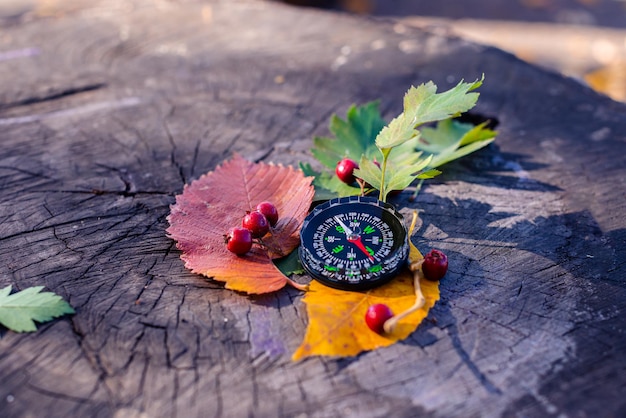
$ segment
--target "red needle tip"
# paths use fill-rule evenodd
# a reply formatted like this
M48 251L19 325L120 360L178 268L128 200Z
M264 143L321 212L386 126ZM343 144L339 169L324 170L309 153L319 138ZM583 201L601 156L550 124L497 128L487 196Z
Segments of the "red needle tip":
M355 244L370 260L374 261L373 257L365 247L361 240L361 239L360 235L356 237L348 237L348 241Z

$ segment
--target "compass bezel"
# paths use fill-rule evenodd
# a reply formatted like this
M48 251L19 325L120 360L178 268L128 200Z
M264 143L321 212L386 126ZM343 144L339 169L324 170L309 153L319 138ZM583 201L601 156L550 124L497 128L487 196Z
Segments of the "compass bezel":
M304 221L300 234L301 244L299 248L299 254L301 262L306 272L314 279L328 286L344 290L365 290L385 284L398 274L406 264L409 252L409 239L402 215L390 204L369 196L350 196L332 199L315 207ZM393 236L393 246L391 252L383 261L384 266L380 272L368 272L365 280L363 271L359 279L349 279L339 272L331 272L324 268L324 260L320 258L313 246L313 236L316 228L336 212L343 213L351 212L358 208L362 212L367 212L376 216L391 229Z

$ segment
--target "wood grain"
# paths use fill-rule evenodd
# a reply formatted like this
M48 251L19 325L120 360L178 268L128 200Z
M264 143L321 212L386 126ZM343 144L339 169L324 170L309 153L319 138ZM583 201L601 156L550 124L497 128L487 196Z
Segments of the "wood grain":
M16 290L40 284L68 299L78 314L42 325L37 333L22 335L3 330L0 342L0 412L8 417L376 416L621 416L626 410L626 338L624 334L626 213L626 106L600 96L573 80L540 70L500 51L441 34L423 32L394 23L256 1L218 2L164 2L135 0L108 2L40 2L13 18L0 21L0 234L0 286L13 285ZM236 152L251 159L292 165L310 160L311 136L327 134L328 117L354 104L379 99L387 119L400 112L402 95L410 85L433 80L443 89L486 75L476 113L499 121L497 143L461 161L443 167L444 176L430 183L413 203L406 192L395 201L402 210L423 210L415 244L423 251L435 246L449 253L450 271L441 286L441 299L422 326L405 342L349 359L316 358L294 364L289 359L304 335L306 317L299 291L289 289L267 296L248 298L185 270L173 241L165 236L169 207L183 187Z

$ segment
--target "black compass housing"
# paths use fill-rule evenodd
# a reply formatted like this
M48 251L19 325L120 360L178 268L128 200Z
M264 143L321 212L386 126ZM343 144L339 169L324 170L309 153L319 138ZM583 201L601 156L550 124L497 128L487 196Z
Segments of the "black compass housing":
M323 284L344 290L366 290L383 284L394 278L406 264L409 252L408 234L401 214L391 205L372 197L364 196L350 196L330 200L316 207L305 219L300 235L301 242L299 254L302 265L309 275Z

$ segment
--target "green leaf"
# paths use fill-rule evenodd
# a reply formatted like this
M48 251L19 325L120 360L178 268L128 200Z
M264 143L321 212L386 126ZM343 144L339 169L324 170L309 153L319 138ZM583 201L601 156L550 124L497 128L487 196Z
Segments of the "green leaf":
M381 185L382 169L372 161L363 156L359 162L359 168L354 171L354 175L367 183L374 188L380 190Z
M314 146L311 150L311 152L316 159L325 166L331 169L347 154L351 153L342 143L332 138L322 137L315 137L313 141Z
M327 171L319 172L313 169L311 165L307 163L300 162L299 167L307 177L309 176L314 177L313 183L315 191L314 201L319 201L328 200L337 197L356 195L360 193L360 188L353 187L342 182L332 173Z
M433 163L430 167L438 167L451 161L455 160L478 150L493 142L496 138L492 138L487 140L475 142L455 150L451 152L439 155L435 158L433 158Z
M325 172L320 174L319 181L320 186L327 190L331 191L336 195L333 197L340 197L351 196L360 194L360 188L351 186L342 182L334 173L329 173Z
M479 93L468 93L482 85L482 79L471 83L460 82L457 86L445 92L437 94L437 87L431 82L410 88L404 96L404 111L382 130L376 139L376 145L383 150L395 147L409 140L416 135L416 128L425 123L448 119L472 108L478 100Z
M11 294L11 285L0 290L0 324L16 332L29 332L36 331L36 326L34 321L41 322L45 322L65 314L70 314L74 313L74 309L65 301L59 296L50 292L40 292L44 286L38 286L27 288L17 293Z
M413 87L406 93L405 99L405 103L409 102L411 106L408 113L413 118L417 125L447 119L467 111L474 107L479 97L479 93L468 93L482 86L483 79L470 83L466 83L462 81L453 88L440 94L436 94L436 87L429 90L427 94L414 92L418 89ZM417 96L412 100L407 100L406 96Z
M393 164L388 165L388 174L386 178L385 197L390 191L397 190L402 190L406 188L422 174L422 170L429 165L431 158L430 155L428 158L422 159L416 164L408 166L397 166Z
M466 124L470 129L462 138L460 144L462 146L470 144L474 142L483 141L483 140L495 138L497 132L490 129L486 128L489 122L487 121L478 125ZM460 122L454 122L460 124Z
M344 158L348 158L359 161L363 155L374 157L380 153L375 144L375 138L385 125L379 110L379 105L376 101L360 106L353 105L348 109L345 120L333 114L330 121L329 130L335 137L317 137L313 139L314 145L310 150L313 155L327 170L317 172L308 164L300 164L300 168L304 171L305 175L315 177L314 184L316 192L314 200L327 200L334 197L340 197L360 194L360 188L351 186L342 182L335 176L334 171L338 161Z
M298 249L297 248L288 255L282 258L273 260L273 262L280 271L286 276L290 276L293 274L304 274L305 271L300 261L298 253Z
M430 169L432 170L428 170L421 173L417 176L417 179L423 180L425 179L429 179L433 178L442 173L442 172L436 169Z
M405 189L416 179L425 180L441 173L434 168L468 154L492 142L496 133L486 128L486 123L478 126L463 124L450 119L472 108L478 99L478 93L470 93L482 85L483 78L472 83L461 82L448 91L437 93L437 87L432 81L409 89L404 96L403 103L404 110L386 126L379 112L377 101L361 106L350 106L345 119L333 115L329 128L334 137L316 137L311 152L324 168L318 173L308 165L301 167L306 174L313 176L316 193L315 199L320 200L340 196L358 195L362 192L361 188L345 184L338 179L334 172L337 162L344 158L349 158L359 162L360 169L355 170L355 176L380 191L378 196L384 201L389 191ZM435 127L419 127L429 122L439 122Z
M416 147L433 157L429 167L434 168L469 154L491 143L495 138L496 132L486 128L487 122L476 126L469 124L462 123L452 120L440 121L434 128L422 128L422 136Z
M431 178L440 173L438 170L430 170L424 173L422 172L429 164L432 157L422 158L417 154L417 159L412 163L396 164L390 160L387 165L386 174L384 178L384 184L382 200L385 200L388 193L394 190L402 190L409 186L416 178ZM376 189L381 190L382 184L382 169L376 164L364 157L359 162L359 169L355 170L355 176L359 177Z
M376 140L377 146L381 149L390 149L399 145L407 141L416 135L417 133L410 119L409 119L402 114L395 118L381 131Z
M456 149L460 144L462 137L469 131L468 125L456 122L451 119L440 121L435 127L425 127L420 130L422 134L419 142L417 143L416 148L422 151L435 155L443 152L447 149Z
M389 161L397 165L412 164L417 164L422 159L427 158L422 151L417 148L420 142L420 135L417 135L406 142L390 150L389 155Z
M375 146L375 138L386 123L381 117L378 107L378 102L371 102L361 106L353 105L348 109L345 120L334 114L331 118L329 130L335 137L314 137L314 146L311 151L315 158L328 168L334 170L338 161L346 157L358 162L362 155L370 155L378 151Z

